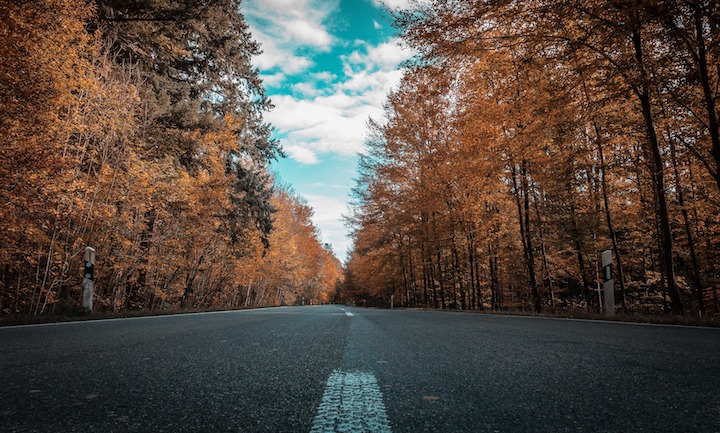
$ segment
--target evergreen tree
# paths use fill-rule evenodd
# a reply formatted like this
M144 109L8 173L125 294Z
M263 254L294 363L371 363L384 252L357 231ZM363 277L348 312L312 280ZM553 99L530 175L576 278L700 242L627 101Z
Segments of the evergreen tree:
M148 111L155 120L148 127L148 155L156 157L170 156L192 172L202 168L201 152L198 148L201 134L229 129L237 136L237 146L226 157L227 171L235 173L234 196L246 198L232 201L236 204L241 203L249 208L231 212L227 216L252 215L256 225L262 230L264 244L271 227L271 183L249 178L263 175L269 161L282 154L278 142L270 138L272 127L263 121L263 112L272 107L264 91L258 70L251 65L252 57L261 53L259 46L252 38L240 9L240 0L175 1L165 0L98 0L98 19L118 61L138 65L149 88L145 96Z

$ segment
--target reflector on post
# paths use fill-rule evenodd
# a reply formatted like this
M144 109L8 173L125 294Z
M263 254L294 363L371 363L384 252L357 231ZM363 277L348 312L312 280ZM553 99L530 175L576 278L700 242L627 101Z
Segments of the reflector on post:
M609 249L602 252L601 258L603 279L603 291L604 297L603 306L605 311L605 315L609 317L614 317L615 313L614 288L614 282L612 274L612 253Z
M83 286L82 300L83 308L91 313L93 309L94 274L94 270L96 258L96 251L91 247L86 247L84 254Z

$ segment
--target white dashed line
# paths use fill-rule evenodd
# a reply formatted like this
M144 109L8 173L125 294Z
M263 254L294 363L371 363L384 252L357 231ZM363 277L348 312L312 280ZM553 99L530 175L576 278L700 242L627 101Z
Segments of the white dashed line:
M335 370L328 379L323 396L311 429L311 433L358 432L377 433L391 433L391 428L382 399L382 394L379 388L374 374L363 372L347 372Z
M354 314L350 312L345 311L347 312L344 313L348 316L354 316Z

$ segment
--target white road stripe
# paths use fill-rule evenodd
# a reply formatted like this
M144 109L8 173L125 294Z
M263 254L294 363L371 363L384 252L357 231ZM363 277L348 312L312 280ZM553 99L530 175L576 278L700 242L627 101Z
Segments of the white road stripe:
M323 396L311 429L311 433L357 432L378 433L392 433L391 428L382 399L382 394L379 388L374 374L365 372L347 372L335 370L328 379Z
M224 310L204 312L186 313L177 313L154 315L126 317L104 318L81 320L71 320L63 322L57 322L39 323L16 325L6 325L0 326L0 330L52 326L78 325L81 324L97 324L120 321L179 318L193 316L223 314L249 314L253 313L272 314L283 314L273 310L277 310L291 308L287 306L279 306L277 307L255 308L232 310Z
M344 313L348 316L354 316L354 314L350 312L345 311L347 312Z

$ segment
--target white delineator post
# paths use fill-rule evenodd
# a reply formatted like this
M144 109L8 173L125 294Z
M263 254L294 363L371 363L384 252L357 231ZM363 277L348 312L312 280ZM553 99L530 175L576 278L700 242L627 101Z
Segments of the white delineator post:
M82 300L83 308L91 312L92 312L93 308L94 277L94 269L96 258L96 251L91 247L86 247L84 255L84 271Z
M611 317L615 316L614 284L612 272L612 252L608 250L603 251L601 256L602 268L604 300L603 304L606 316Z
M394 307L394 294L391 294L391 301L390 305L391 311Z

